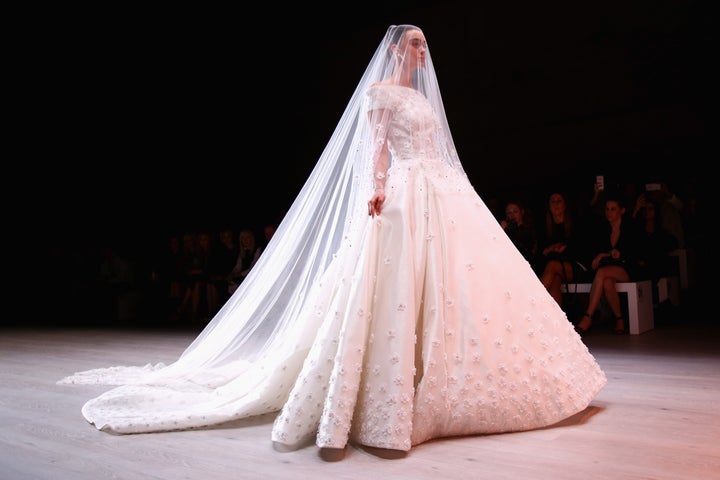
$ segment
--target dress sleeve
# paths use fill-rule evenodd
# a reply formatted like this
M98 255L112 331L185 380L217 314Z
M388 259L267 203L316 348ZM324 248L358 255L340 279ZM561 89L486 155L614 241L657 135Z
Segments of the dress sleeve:
M390 88L382 86L374 86L369 89L367 93L369 97L368 115L372 137L372 148L373 182L376 191L384 191L387 172L390 162L390 156L387 143L388 124L392 116L393 108L396 102L391 94L392 92Z
M368 89L367 93L369 97L369 111L384 109L393 110L395 105L396 101L391 94L391 89L383 86L374 86Z

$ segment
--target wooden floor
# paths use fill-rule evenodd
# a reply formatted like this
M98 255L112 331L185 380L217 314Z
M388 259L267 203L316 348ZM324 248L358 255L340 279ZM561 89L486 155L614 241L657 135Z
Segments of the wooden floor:
M701 480L720 479L720 328L715 314L705 322L702 308L682 308L642 335L615 336L598 324L585 341L609 377L609 383L586 411L551 428L521 433L442 439L419 445L402 457L351 445L342 453L322 451L312 444L292 452L275 451L270 440L272 415L205 430L120 436L99 432L79 414L84 402L108 387L55 385L57 380L76 371L107 365L173 361L195 336L195 332L122 328L7 328L0 331L0 480L199 479L417 479L544 479L644 479Z

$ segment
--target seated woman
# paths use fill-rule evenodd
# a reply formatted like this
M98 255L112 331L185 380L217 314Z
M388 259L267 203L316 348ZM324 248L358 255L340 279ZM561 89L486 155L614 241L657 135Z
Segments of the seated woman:
M671 252L680 247L676 238L662 226L661 207L656 201L652 200L641 194L638 198L633 212L633 216L637 224L640 241L640 262L648 278L652 279L654 285L662 277L678 275L678 267L676 258L671 256Z
M583 273L580 260L582 256L580 247L584 244L581 233L583 230L569 209L567 197L557 190L549 194L544 226L539 235L539 250L534 267L542 283L560 307L563 307L562 285L569 282L578 281Z
M263 251L262 247L257 244L256 236L253 230L249 228L243 228L239 234L239 246L237 259L234 267L228 276L228 293L233 294L244 280L258 261L260 256Z
M535 261L538 245L537 233L533 225L529 211L525 208L523 203L519 200L511 200L506 203L505 208L505 219L500 221L500 225L513 243L527 261L532 265Z
M618 334L625 334L625 321L622 314L619 295L616 289L616 282L626 282L634 280L641 276L638 258L639 235L636 226L631 219L625 219L626 210L624 202L620 196L609 194L605 201L605 216L607 223L603 226L595 239L594 256L590 265L594 274L589 297L587 310L575 327L576 331L581 335L586 334L592 325L593 318L602 298L606 300L614 316L615 322L613 333Z

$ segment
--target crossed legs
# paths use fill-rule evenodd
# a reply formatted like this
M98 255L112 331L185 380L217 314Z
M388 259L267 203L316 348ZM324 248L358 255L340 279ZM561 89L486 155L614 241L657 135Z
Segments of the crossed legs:
M619 334L625 331L624 321L622 314L620 300L616 287L616 282L626 282L630 280L628 273L621 266L601 266L596 272L592 283L586 312L576 326L576 331L582 335L588 331L592 324L592 318L596 311L602 297L604 296L615 318L615 323L614 332Z
M549 293L554 298L558 305L562 307L563 298L562 297L562 284L574 281L574 275L572 266L570 262L558 260L550 260L545 267L540 278L542 283Z

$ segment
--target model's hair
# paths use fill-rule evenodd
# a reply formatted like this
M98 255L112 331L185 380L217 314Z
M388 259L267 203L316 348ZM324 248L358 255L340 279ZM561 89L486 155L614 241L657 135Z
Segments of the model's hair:
M414 30L420 31L419 28L412 25L400 25L392 27L387 34L388 45L388 49L386 53L389 59L394 53L392 48L393 44L399 46L402 42L404 35L408 32Z

